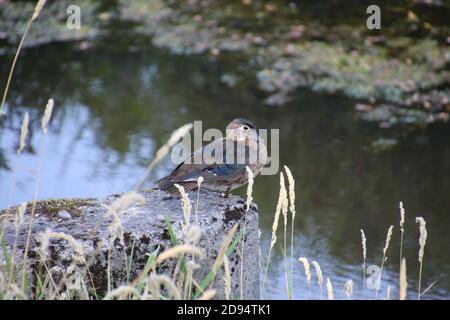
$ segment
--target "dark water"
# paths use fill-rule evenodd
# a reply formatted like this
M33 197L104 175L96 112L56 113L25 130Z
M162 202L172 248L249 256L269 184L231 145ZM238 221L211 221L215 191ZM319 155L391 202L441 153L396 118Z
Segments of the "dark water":
M320 262L325 276L332 280L336 298L345 298L342 288L346 280L353 279L355 297L362 298L362 256L360 242L360 228L364 228L368 241L368 264L380 265L387 229L392 223L395 227L379 297L385 297L388 284L392 286L392 297L397 297L399 237L398 218L398 201L403 200L407 211L404 250L407 262L410 299L416 296L418 272L418 227L414 220L415 216L423 216L427 222L428 236L424 261L423 288L437 281L423 298L450 299L450 211L450 127L436 126L407 135L400 131L383 132L357 120L353 111L354 101L337 96L321 95L299 90L296 98L288 105L276 108L263 106L261 94L244 78L237 87L230 88L222 80L231 77L234 66L201 57L175 57L154 49L141 46L110 44L106 42L93 49L84 51L70 45L54 45L25 51L20 59L9 96L6 116L0 119L0 209L32 198L36 169L42 172L38 198L101 196L130 189L142 175L157 147L164 143L175 128L194 120L202 120L205 127L223 128L230 119L241 116L251 119L259 128L280 128L280 162L290 167L296 177L297 215L295 225L294 282L295 298L306 298L305 281L302 267L295 259L301 255ZM263 255L266 255L278 190L278 176L258 176L254 189L254 197L260 208L260 223ZM264 298L284 298L284 264L278 243L269 269L269 287ZM48 97L55 98L55 111L50 131L44 143L43 158L40 166L38 159L40 118ZM26 110L31 114L31 144L18 160L15 155L21 121ZM399 147L384 153L370 152L370 143L382 137L398 137ZM158 166L149 182L168 173L173 166L167 160ZM10 198L12 168L18 167L17 186ZM5 79L10 57L2 56L0 78ZM311 297L320 298L318 286L311 286ZM373 297L374 291L368 290L365 297Z

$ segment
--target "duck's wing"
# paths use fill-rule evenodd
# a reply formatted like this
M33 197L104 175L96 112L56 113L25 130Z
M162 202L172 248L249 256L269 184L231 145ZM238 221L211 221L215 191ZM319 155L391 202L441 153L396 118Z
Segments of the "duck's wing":
M212 150L216 148L217 151L221 148L225 148L226 140L225 138L214 141L193 153L189 158L175 168L170 175L162 179L157 182L159 188L170 192L175 191L174 184L178 184L183 185L186 191L190 191L196 189L197 185L197 181L200 176L203 177L205 183L210 184L214 184L220 181L228 180L232 180L245 172L246 165L240 164L229 164L225 163L225 152L218 152L217 156ZM202 158L202 161L197 161Z

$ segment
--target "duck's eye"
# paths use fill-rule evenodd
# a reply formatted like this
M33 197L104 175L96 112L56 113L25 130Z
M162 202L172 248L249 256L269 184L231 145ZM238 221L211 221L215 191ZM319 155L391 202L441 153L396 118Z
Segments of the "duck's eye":
M244 125L243 128L244 131L246 131L250 128L248 126Z

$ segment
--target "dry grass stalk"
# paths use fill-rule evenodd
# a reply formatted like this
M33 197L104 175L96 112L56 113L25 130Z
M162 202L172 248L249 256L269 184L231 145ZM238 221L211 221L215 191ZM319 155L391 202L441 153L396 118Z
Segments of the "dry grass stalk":
M186 244L181 244L183 245L178 245L173 247L166 250L157 256L156 260L156 264L160 264L166 260L168 259L180 257L178 256L186 254L194 255L202 259L204 256L204 254L202 250L195 246Z
M185 243L188 244L196 245L200 239L201 235L201 229L199 226L195 225L191 225L188 230L184 237Z
M111 218L111 222L108 227L108 231L110 235L109 243L108 256L107 274L108 278L108 292L112 291L111 290L111 276L110 263L111 253L114 243L115 239L119 239L121 244L125 249L125 244L124 240L123 229L121 221L121 216L131 207L136 204L141 204L141 205L145 203L145 198L139 194L134 191L129 192L124 194L116 200L110 205L101 204L107 209L104 217ZM128 271L128 263L127 259L126 250L124 250L124 259L126 268Z
M391 287L389 284L387 288L386 296L385 300L390 300L391 296Z
M289 209L291 213L291 252L289 281L290 287L290 291L291 299L293 296L293 273L294 239L294 229L296 212L295 203L295 180L289 168L285 165L284 167L289 184ZM309 291L308 294L309 296Z
M28 203L26 202L22 202L18 207L13 217L13 222L15 230L15 237L13 245L13 248L11 256L14 261L15 257L15 256L17 248L17 240L19 235L19 231L21 226L23 223L23 219ZM14 263L10 270L9 277L9 283L11 284L13 279ZM0 238L1 239L3 238L3 234Z
M195 211L196 224L198 225L198 217L199 203L200 193L201 185L204 180L202 176L199 176L197 180L197 195Z
M82 247L71 235L61 232L53 232L49 229L46 229L46 231L39 234L38 239L41 244L39 249L41 257L44 261L48 259L49 253L48 248L49 250L50 240L55 239L65 240L76 254L72 256L73 261L80 263L86 263L84 256L84 252Z
M210 289L206 290L200 297L199 300L211 300L216 294L216 290L212 289Z
M42 156L44 147L45 135L44 133L40 138L39 149L38 156L39 154L38 167L35 182L33 196L32 207L29 222L28 232L23 256L23 265L22 270L23 268L22 281L22 287L25 287L26 283L26 273L28 261L28 257L29 247L31 239L32 233L32 227L34 219L35 212L36 206L36 199L37 199L40 182L41 170L43 158ZM40 6L38 2L39 9L34 11L38 14L42 8L43 4L42 2ZM13 181L13 185L12 190L14 189L15 179L14 177ZM28 24L27 29L30 25L32 20L30 20ZM23 40L27 31L26 31L22 40ZM6 90L5 93L6 96Z
M178 190L180 192L184 219L183 231L186 235L187 234L190 224L190 218L192 206L188 195L185 191L184 187L180 185L176 184L175 185L175 186Z
M44 258L41 254L41 250L36 250L36 251L39 256L40 260L45 268L46 274L42 288L47 288L51 283L52 287L48 289L54 291L48 291L47 297L45 297L49 299L54 299L56 298L61 300L62 298L59 292L59 290L58 286L53 278L53 274L55 273L59 273L59 274L63 273L63 271L60 267L56 266L49 268Z
M291 212L293 222L295 219L296 212L295 205L295 180L290 170L287 166L284 166L285 172L286 170L286 175L288 179L289 187L288 186L289 192L289 200L290 206L289 208Z
M235 224L230 230L222 243L221 247L217 256L213 264L211 269L212 275L210 282L212 284L214 280L217 273L217 272L222 265L224 261L224 257L226 256L226 253L232 241L238 227L238 224ZM243 263L242 259L240 263ZM239 253L239 251L236 252Z
M282 207L285 206L287 196L285 186L284 177L283 173L280 173L280 187L279 196L277 204L273 223L272 228L272 235L271 239L270 248L271 250L273 248L277 240L277 234L276 236L279 220L280 214L282 210Z
M270 244L265 270L264 283L266 283L267 279L267 277L268 267L271 255L271 252L277 240L277 231L279 222L279 218L282 210L282 208L287 200L287 194L285 186L284 177L283 173L281 171L280 173L280 188L278 200L275 212L274 219L272 227L271 243Z
M405 216L405 210L402 201L399 202L400 215L400 219L399 223L400 229L403 234L404 230Z
M284 193L284 197L281 206L281 212L283 216L283 227L284 225L283 234L283 254L284 258L285 274L285 283L287 295L288 299L292 299L291 291L289 285L288 272L287 261L287 257L286 253L287 251L287 227L288 219L287 215L288 211L288 204L289 204L284 178L281 181L281 188L285 190Z
M161 275L151 274L147 279L148 287L150 291L151 297L154 300L159 300L161 296L161 289L162 285L165 288L171 299L179 300L181 299L181 295L172 279L165 275Z
M224 260L224 278L225 296L226 300L230 300L231 292L231 280L230 269L228 259L225 255Z
M351 280L347 280L344 285L344 292L348 299L350 299L352 297L353 293L353 281Z
M387 251L391 240L393 229L393 227L392 224L388 230L387 237L386 236L385 246L383 250L383 254L384 258L383 260L387 259L386 254L387 256Z
M171 135L170 139L161 148L157 150L156 155L152 162L148 165L146 172L142 178L138 183L135 188L135 190L139 190L142 186L153 168L157 164L166 156L174 145L182 138L193 128L193 124L189 123L182 126L174 131Z
M37 239L41 244L38 251L42 262L47 270L45 263L49 255L49 251L48 251L51 239L63 240L66 241L73 251L75 253L71 255L71 263L64 272L60 272L62 276L59 286L55 287L55 293L60 299L65 297L64 293L60 295L61 288L65 287L67 292L66 296L67 300L71 298L70 291L75 289L81 296L88 300L89 294L85 285L81 278L81 273L85 273L81 270L76 270L81 266L86 264L84 252L82 247L72 236L62 232L53 232L47 228L46 231L38 234ZM49 274L50 278L53 275ZM53 299L56 297L49 297Z
M332 283L331 282L329 278L327 278L326 286L327 288L327 292L328 300L334 300L334 296Z
M320 294L322 300L323 298L323 289L322 291L323 285L323 276L320 265L319 264L317 261L313 261L312 264L315 269L316 274L318 282L320 289Z
M400 270L399 274L401 278L402 269L401 271L402 266L403 252L403 245L404 233L405 215L405 211L402 200L399 203L400 216L399 225L401 233L400 244L400 252L399 256L400 262ZM401 281L401 279L399 279L399 284Z
M405 300L407 296L407 288L408 284L407 283L406 262L405 258L403 258L401 263L400 270L399 289L399 299L401 300Z
M280 180L280 188L285 191L283 192L283 196L281 204L281 212L283 216L283 223L285 231L286 231L287 225L287 218L288 207L289 203L286 189L284 177L283 175L283 179ZM286 233L287 232L283 233L286 234Z
M426 221L421 217L416 217L416 223L419 223L419 229L420 233L419 242L419 251L418 260L421 264L423 261L424 254L424 250L426 243L427 238Z
M141 294L137 291L135 287L127 285L122 285L108 293L103 299L104 300L111 300L116 299L120 300L129 299L129 297L132 297L141 298Z
M243 236L241 244L241 254L240 277L240 297L242 301L243 299L243 275L245 256L244 252L245 244L247 217L248 212L253 199L252 194L253 191L254 177L253 173L250 167L246 166L246 171L248 179L248 182L246 196L246 208L244 220L243 232Z
M25 112L21 127L19 141L19 147L17 150L17 154L19 154L22 152L26 145L26 141L28 133L29 121L29 116L28 112Z
M36 20L44 6L46 2L46 0L39 0L35 7L31 20L32 21Z
M193 278L193 274L194 270L200 267L198 264L196 264L194 259L187 261L185 265L186 270L186 274L185 283L183 294L184 299L190 300L191 298L192 288Z
M421 294L421 290L422 270L423 265L424 249L426 244L427 236L426 221L422 218L424 217L416 217L416 223L419 223L419 229L420 233L419 242L419 249L418 260L420 264L419 274L418 295L418 300L420 300Z
M361 235L361 241L363 256L363 263L362 267L363 271L363 298L365 297L366 279L366 258L367 252L366 241L366 237L363 229L360 229Z
M303 264L304 268L305 275L307 282L308 291L307 293L307 297L309 300L310 290L311 276L310 265L307 258L305 257L301 257L297 260L299 260L299 262Z
M48 129L48 125L50 121L52 115L54 104L54 100L50 98L47 103L46 107L45 108L44 114L41 120L41 127L43 132L46 133L47 133Z
M8 77L2 100L0 107L0 118L3 114L4 110L4 106L11 82L17 60L23 46L23 44L30 28L33 21L36 20L39 15L45 4L46 0L39 0L36 5L32 16L29 20L25 28L24 32L20 41L13 60Z
M361 235L361 241L363 256L364 262L366 259L367 252L366 241L366 237L363 229L360 229Z
M107 210L105 216L112 219L110 224L108 228L109 233L111 236L110 241L111 245L117 237L120 241L123 246L124 245L123 228L122 229L121 219L122 215L131 207L137 204L141 205L145 204L145 197L133 191L124 194L110 205L103 205Z
M388 230L385 242L385 245L383 249L383 256L381 264L380 269L379 277L377 282L378 284L375 291L375 299L377 299L379 289L380 289L382 274L383 269L385 261L387 260L387 250L388 250L392 235L393 229L393 225L391 225Z
M26 202L22 202L18 207L16 213L13 218L13 222L16 233L18 233L19 230L21 225L23 224L23 219L28 203Z
M246 211L248 212L250 208L250 206L253 200L252 193L253 192L254 176L252 170L247 166L246 165L246 169L248 180L246 196Z
M3 298L5 300L27 300L27 298L25 294L23 292L16 284L12 283L6 286Z

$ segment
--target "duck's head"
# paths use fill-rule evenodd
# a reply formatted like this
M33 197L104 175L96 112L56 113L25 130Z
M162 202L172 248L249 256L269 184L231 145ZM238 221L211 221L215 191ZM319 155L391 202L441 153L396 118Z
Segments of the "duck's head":
M255 125L250 121L246 119L241 118L237 118L232 121L228 124L226 128L226 132L227 138L238 141L249 139L257 139L258 136Z

